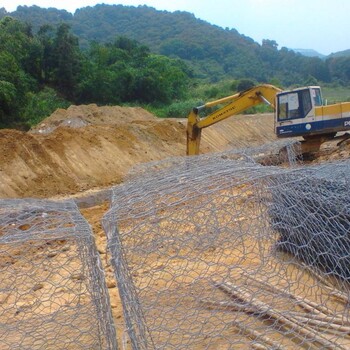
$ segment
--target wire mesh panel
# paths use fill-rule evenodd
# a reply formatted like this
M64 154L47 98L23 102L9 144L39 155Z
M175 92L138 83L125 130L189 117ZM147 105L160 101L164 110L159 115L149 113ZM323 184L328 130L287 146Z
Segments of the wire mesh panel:
M99 258L89 225L81 215L73 201L55 202L40 200L0 200L0 350L19 349L24 350L51 349L116 349L116 335L110 311L109 299Z
M350 254L348 243L350 206L347 200L350 190L348 181L350 166L349 162L310 167L300 165L286 166L263 166L262 155L268 154L267 149L259 149L169 160L142 167L128 181L114 189L112 207L103 220L112 254L132 349L350 349L350 322L348 304L349 291L347 270Z

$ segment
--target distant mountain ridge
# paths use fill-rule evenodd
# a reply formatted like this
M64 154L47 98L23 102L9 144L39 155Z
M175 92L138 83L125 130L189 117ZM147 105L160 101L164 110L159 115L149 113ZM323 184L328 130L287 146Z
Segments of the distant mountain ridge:
M350 56L350 49L346 50L333 53L330 54L329 57L343 57Z
M315 50L311 49L292 49L294 52L299 53L304 56L311 57L317 57L323 59L325 59L333 57L345 57L350 56L350 49L337 52L326 55L320 53Z
M317 57L323 59L324 59L328 56L320 53L313 49L292 49L293 51L301 54L308 57Z
M74 15L64 10L58 10L54 8L44 9L37 6L19 6L15 12L7 13L5 9L0 9L0 18L9 15L22 21L30 22L35 32L44 24L56 25L63 22L70 24L74 34L78 37L81 47L88 48L91 41L104 42L111 42L118 36L125 36L149 47L152 52L184 60L192 70L195 77L207 79L213 82L223 79L232 78L236 79L249 78L262 82L279 81L284 85L303 83L308 78L323 81L330 81L329 69L323 56L322 59L311 50L300 52L283 47L278 50L278 44L273 40L265 40L260 44L248 37L239 33L236 29L222 28L197 18L191 13L179 11L172 12L160 11L144 5L140 6L106 5L102 4L91 7L85 7L77 10Z

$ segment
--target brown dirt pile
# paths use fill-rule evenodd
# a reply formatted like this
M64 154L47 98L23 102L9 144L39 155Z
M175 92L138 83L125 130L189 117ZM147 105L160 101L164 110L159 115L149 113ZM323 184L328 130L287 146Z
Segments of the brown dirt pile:
M46 197L72 194L89 189L109 186L120 182L132 166L140 163L163 159L167 157L185 155L186 143L186 121L178 119L159 119L142 108L120 107L100 107L93 105L71 106L67 110L59 109L28 133L12 130L0 130L0 151L2 156L0 160L0 198L37 197ZM273 137L272 123L266 121L270 116L257 117L245 116L228 122L220 123L203 131L202 152L220 151L228 147L260 144ZM260 131L266 129L267 124L272 131Z
M89 188L106 186L120 182L125 173L135 164L160 159L165 157L184 153L185 147L185 129L184 125L174 120L162 120L139 108L104 107L100 108L94 105L89 106L71 107L67 111L59 110L29 133L12 130L0 130L0 149L2 156L0 162L1 181L0 188L0 197L47 197L59 194L72 194Z
M120 182L133 166L140 163L158 160L173 156L184 156L186 148L186 121L182 119L160 119L141 108L110 106L100 107L93 105L71 106L67 110L59 109L28 133L12 130L0 130L0 198L39 197L43 198L60 195L68 195L91 189L111 186ZM276 140L273 129L273 114L264 115L247 115L235 116L202 131L201 153L222 151L229 148L242 148L260 145ZM349 151L342 151L342 158L349 156ZM334 159L338 158L338 153L329 156Z

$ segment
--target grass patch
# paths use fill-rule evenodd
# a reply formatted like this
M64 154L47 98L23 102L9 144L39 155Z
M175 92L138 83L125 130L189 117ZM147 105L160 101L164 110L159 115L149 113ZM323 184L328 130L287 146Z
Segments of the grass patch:
M331 86L322 86L321 89L322 89L323 99L327 100L327 104L332 104L342 102L349 102L350 100L350 87L342 86L335 86L337 87Z

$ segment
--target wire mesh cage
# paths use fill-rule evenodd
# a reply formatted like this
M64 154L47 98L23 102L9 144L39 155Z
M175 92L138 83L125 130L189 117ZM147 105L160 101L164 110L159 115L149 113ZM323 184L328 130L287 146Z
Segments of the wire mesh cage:
M348 245L350 205L348 201L350 162L312 166L299 165L295 157L290 158L291 162L278 167L262 160L271 154L269 148L253 149L202 156L168 160L141 167L123 184L114 188L111 208L103 220L122 301L132 349L346 349L350 346L350 324L348 302L348 270L350 255ZM293 157L293 150L289 149L286 154Z
M89 225L81 215L73 201L54 202L50 201L30 199L26 200L0 200L0 346L0 350L19 349L24 350L51 349L116 349L116 333L111 314L108 294L99 258Z

